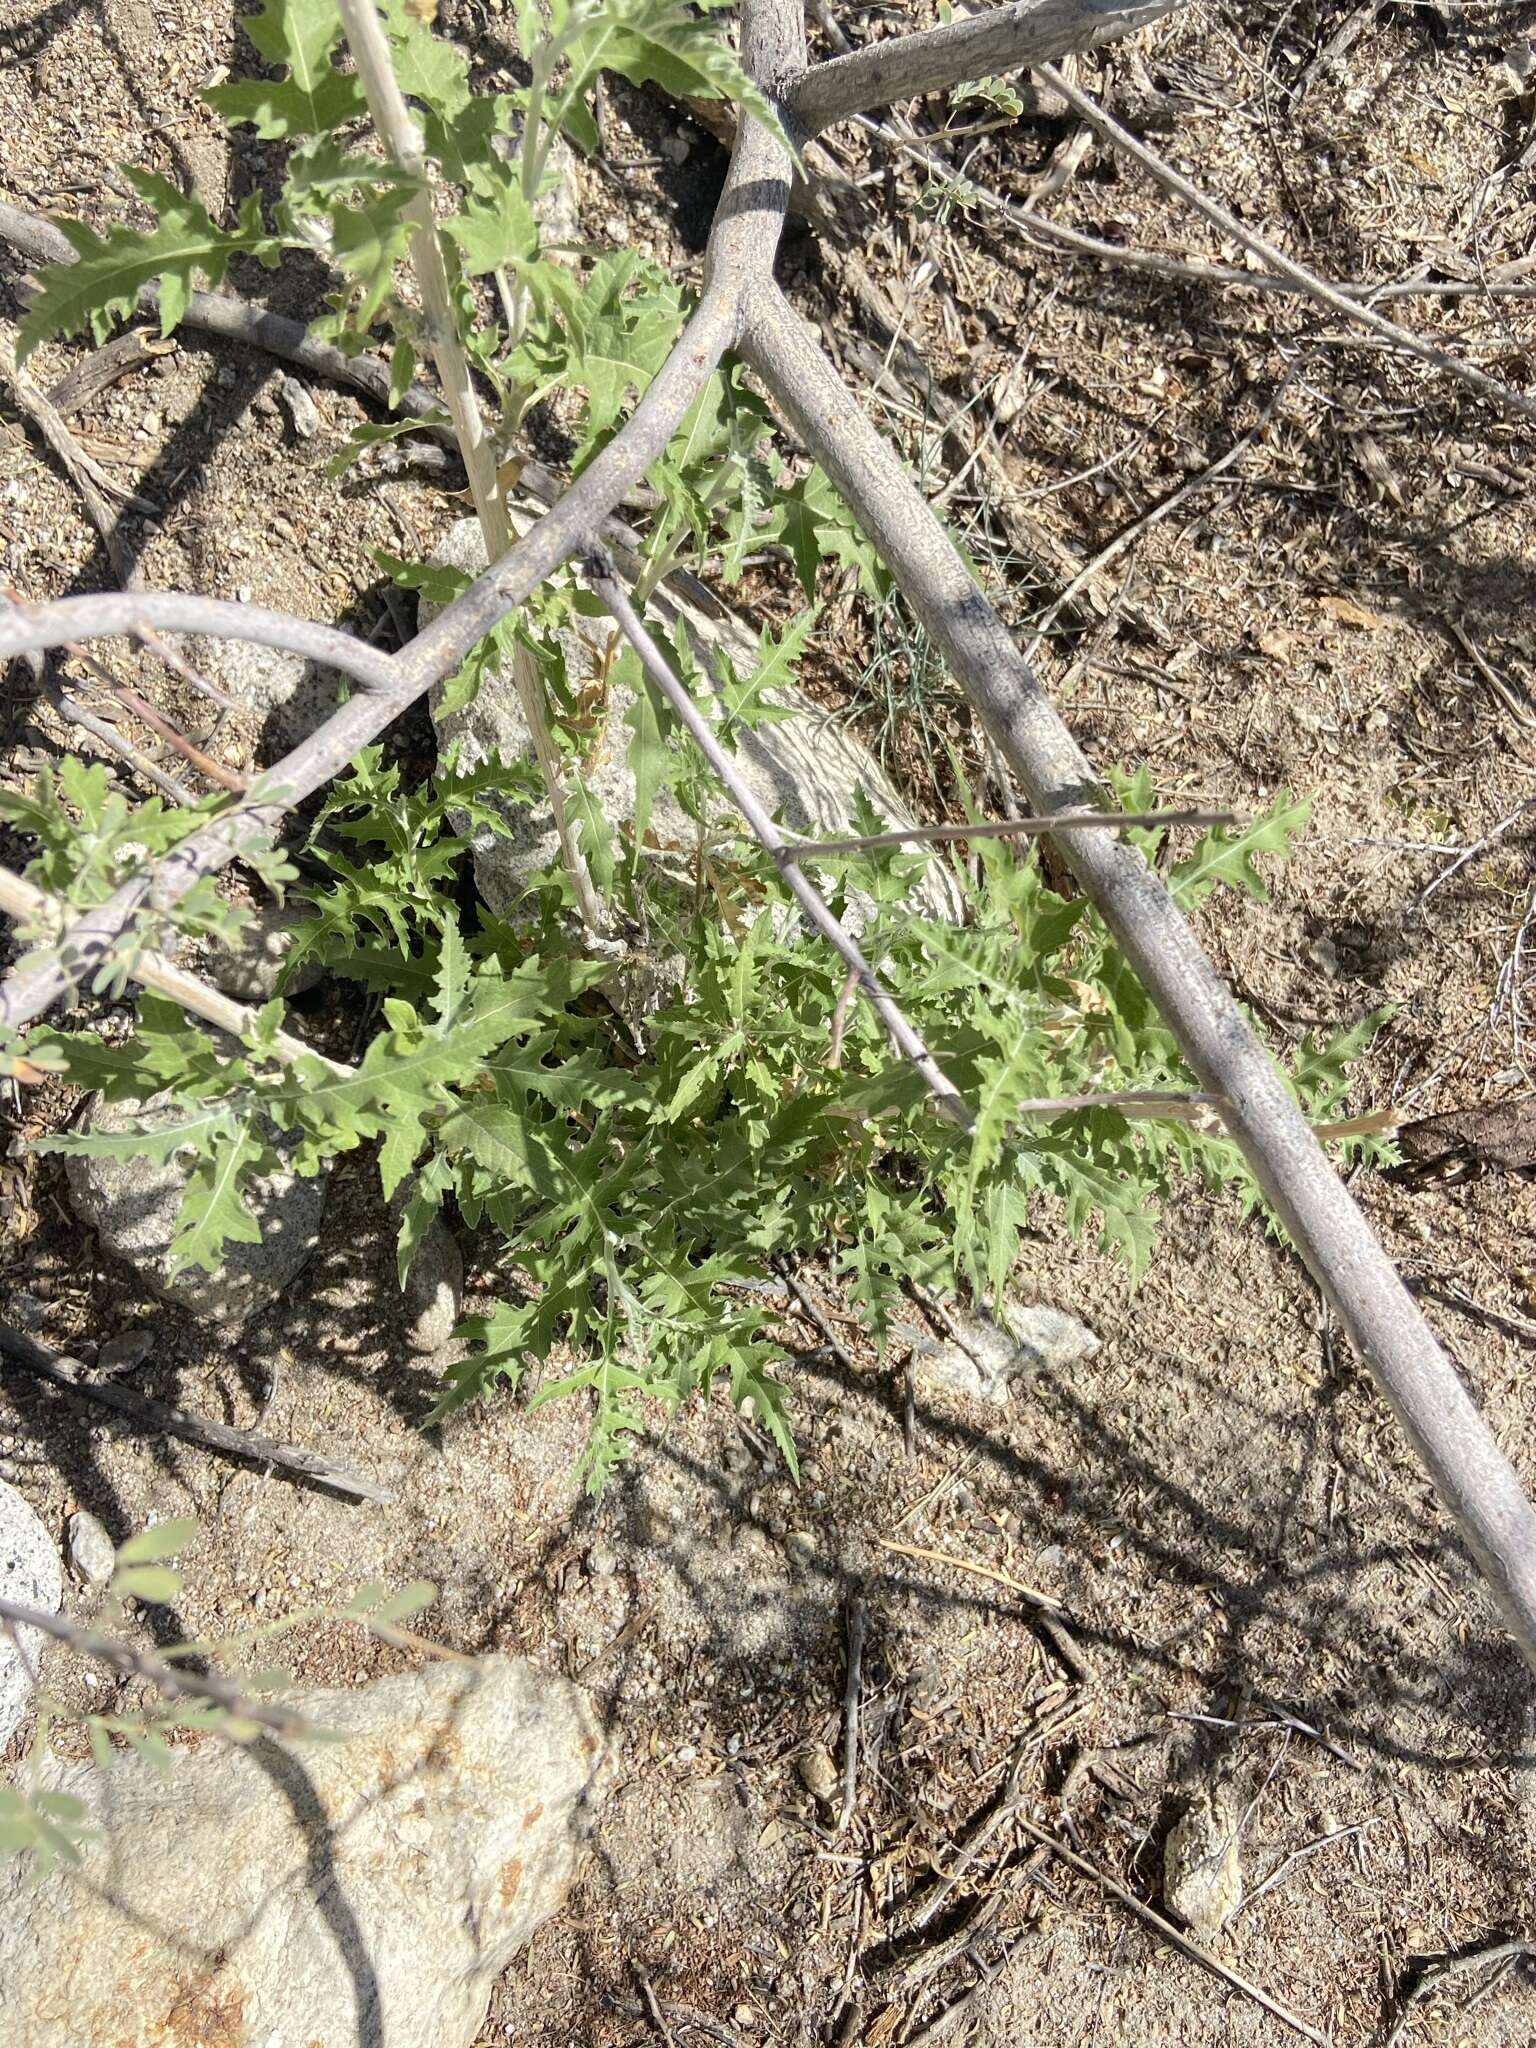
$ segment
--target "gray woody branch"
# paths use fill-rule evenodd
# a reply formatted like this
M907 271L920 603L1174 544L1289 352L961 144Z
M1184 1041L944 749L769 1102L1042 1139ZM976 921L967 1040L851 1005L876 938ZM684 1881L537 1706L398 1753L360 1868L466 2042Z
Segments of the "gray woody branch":
M1180 0L1018 0L1018 4L923 32L884 41L813 67L786 96L785 109L807 140L828 125L897 100L946 89L969 79L1017 72L1119 38L1170 13Z
M710 247L705 296L680 345L627 426L548 517L391 663L388 683L354 699L279 767L293 801L326 780L585 539L624 489L655 459L724 348L738 342L783 412L830 474L1042 813L1103 801L1091 767L896 457L866 419L773 282L772 267L790 188L791 164L774 140L750 121L743 123ZM1169 1023L1202 1087L1217 1097L1250 1165L1398 1417L1485 1574L1528 1661L1536 1669L1536 1514L1451 1363L1313 1136L1289 1091L1160 882L1135 850L1107 834L1070 832L1060 842L1065 856ZM744 0L743 59L756 79L808 126L896 92L917 92L955 76L955 48L908 76L901 43L885 47L863 73L867 86L818 101L814 74L805 74L804 25L796 0ZM81 636L71 601L50 609L70 620L41 635L17 610L0 616L0 656ZM34 1015L70 982L67 973L8 995L0 1013L13 1022ZM1079 46L1150 17L1081 11ZM191 858L205 870L230 857L240 838L216 827ZM965 46L965 71L1009 60L978 55L980 43ZM120 905L116 936L150 888ZM96 958L110 950L115 934L102 928Z

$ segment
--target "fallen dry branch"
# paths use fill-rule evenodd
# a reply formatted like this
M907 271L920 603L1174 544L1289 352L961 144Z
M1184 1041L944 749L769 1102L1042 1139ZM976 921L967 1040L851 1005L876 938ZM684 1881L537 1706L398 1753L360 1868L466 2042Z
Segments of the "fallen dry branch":
M115 1411L143 1431L174 1436L198 1446L299 1475L355 1500L388 1505L395 1497L390 1491L304 1448L279 1442L257 1431L236 1428L137 1393L111 1379L95 1376L79 1361L44 1346L5 1325L0 1325L0 1356L40 1378Z
M795 171L786 149L751 119L742 124L708 250L705 293L679 344L620 431L549 513L397 656L387 657L331 634L327 660L369 685L269 772L225 818L198 834L67 932L56 956L11 976L0 990L0 1024L24 1025L118 948L143 904L168 901L277 828L286 808L321 786L591 537L658 455L727 347L737 347L847 502L1040 814L1102 806L1105 792L1048 697L899 461L855 403L774 282L773 265ZM1060 840L1065 858L1174 1032L1202 1090L1215 1096L1256 1177L1394 1410L1486 1575L1528 1660L1536 1667L1536 1514L1449 1360L1318 1143L1278 1072L1166 891L1139 852L1112 833L1069 831ZM189 597L88 599L0 610L0 658L145 623L174 630L224 632L308 651L329 629ZM1334 312L1502 405L1536 415L1536 404L1338 293L1242 227L1050 70L1046 74L1068 103L1202 213ZM807 73L803 17L793 0L745 0L741 46L746 67L795 121L880 102L872 74L817 106L816 72ZM942 61L909 68L906 51L935 46L918 37L883 46L878 72L910 92L953 77L953 46L942 45ZM1108 32L1109 13L1082 10L1083 44Z

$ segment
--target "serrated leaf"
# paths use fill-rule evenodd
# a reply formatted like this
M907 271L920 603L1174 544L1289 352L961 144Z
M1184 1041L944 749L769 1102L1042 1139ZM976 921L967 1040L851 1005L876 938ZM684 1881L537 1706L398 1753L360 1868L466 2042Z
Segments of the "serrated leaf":
M1206 833L1193 853L1175 865L1168 878L1169 891L1181 906L1197 906L1216 886L1224 884L1260 902L1268 901L1268 886L1254 864L1255 855L1266 853L1284 857L1289 856L1311 813L1310 801L1293 799L1288 790L1279 790L1267 811L1244 827L1218 827Z
M257 51L270 64L286 67L289 76L283 82L249 81L208 89L203 97L230 123L252 122L264 139L328 135L347 120L367 113L366 99L357 76L338 72L330 59L343 34L336 0L269 0L259 13L244 18L242 28Z
M17 332L17 358L23 363L39 343L52 336L74 334L89 325L97 341L103 340L116 320L134 311L140 292L152 283L159 283L161 334L174 331L199 276L213 289L221 283L232 255L242 251L272 259L278 245L261 229L258 197L250 195L234 232L218 229L199 200L185 196L160 174L124 166L124 173L158 217L156 226L145 233L118 225L100 237L80 223L61 219L56 224L78 252L75 262L46 265L38 273L39 288Z
M95 1130L61 1133L35 1141L34 1149L39 1152L150 1160L163 1163L185 1150L208 1150L243 1126L241 1116L227 1105L216 1102L204 1105L193 1101L172 1121L138 1125L122 1131Z
M728 0L704 0L697 9L685 0L604 0L602 7L592 7L587 28L570 43L567 52L577 90L601 70L615 71L637 85L654 82L676 97L722 98L740 105L794 153L776 109L742 65L709 16Z
M209 1152L198 1159L184 1191L170 1248L173 1274L191 1266L213 1273L220 1268L227 1243L260 1243L261 1229L244 1201L244 1190L268 1150L247 1121L215 1134Z

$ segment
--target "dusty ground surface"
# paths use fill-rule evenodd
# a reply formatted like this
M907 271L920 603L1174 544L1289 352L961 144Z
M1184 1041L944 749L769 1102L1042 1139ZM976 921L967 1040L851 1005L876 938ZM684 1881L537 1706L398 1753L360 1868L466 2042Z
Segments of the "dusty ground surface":
M502 1402L423 1435L432 1374L400 1350L382 1226L363 1163L337 1174L312 1286L237 1347L139 1297L69 1222L60 1172L11 1147L5 1313L73 1349L142 1322L156 1333L144 1389L246 1423L277 1379L264 1425L394 1485L396 1509L359 1507L106 1423L8 1371L0 1383L0 1450L50 1526L79 1502L122 1537L154 1515L194 1514L204 1529L180 1608L150 1617L162 1635L217 1634L379 1578L440 1583L426 1631L457 1648L505 1647L585 1677L613 1729L618 1773L585 1883L496 1993L489 2043L800 2042L1282 2043L1294 2030L1138 1920L1111 1886L1160 1908L1164 1838L1196 1793L1216 1787L1237 1813L1246 1903L1211 1952L1333 2041L1523 2043L1536 2034L1529 1978L1440 1965L1529 1933L1536 1769L1529 1686L1391 1417L1331 1329L1300 1269L1218 1203L1183 1199L1143 1290L1043 1226L1021 1247L1020 1290L1080 1314L1105 1341L1069 1378L1020 1387L1004 1412L920 1395L912 1448L903 1443L901 1362L808 1355L794 1381L805 1481L796 1493L720 1409L683 1414L596 1505L571 1484L580 1417ZM911 342L934 366L936 397L892 375L882 414L958 520L1022 632L1081 566L1251 433L1249 446L1092 579L1085 608L1054 622L1043 665L1091 755L1150 767L1165 792L1253 805L1283 783L1315 799L1313 828L1266 905L1216 908L1204 936L1280 1044L1392 1002L1354 1103L1434 1112L1529 1089L1525 930L1536 881L1526 803L1536 734L1530 426L1372 347L1305 304L1115 270L938 199L888 147L847 131L830 141L863 195L845 239L791 232L783 275L858 376ZM1333 278L1478 278L1531 249L1530 102L1518 85L1531 11L1259 7L1238 20L1201 6L1084 72L1165 155ZM109 471L160 507L141 560L150 584L254 596L386 634L393 628L365 544L419 553L459 509L419 481L329 481L323 462L362 404L317 384L320 433L299 442L275 406L277 364L192 337L74 421ZM228 143L195 96L219 66L246 63L227 7L117 0L67 10L25 3L0 22L3 196L103 223L123 215L113 163L151 163L225 208L265 173L259 147ZM1530 1396L1532 1184L1493 1175L1414 1192L1362 1175L1356 1187L1526 1476L1536 1479ZM1050 110L952 145L983 188L1101 240L1242 264L1235 250ZM814 681L887 754L921 806L941 813L951 796L943 740L981 759L969 712L897 619L829 612ZM656 97L614 92L604 162L579 172L581 222L694 270L722 160L715 142ZM24 429L0 397L0 517L7 581L32 595L103 586L107 569L71 486ZM1534 389L1530 301L1423 295L1386 308L1523 389ZM840 1757L847 1614L865 1600L861 1763L848 1827L804 1786L808 1747ZM290 1661L304 1679L363 1678L402 1654L324 1627L295 1636ZM1075 1845L1096 1876L1051 1859L1009 1816L938 1894L1011 1778L1021 1820ZM13 680L6 738L18 770L57 747L58 731ZM443 14L498 80L506 17L462 4ZM313 305L314 278L256 281L286 311ZM7 1129L24 1140L69 1105L27 1098ZM896 10L838 15L855 41L902 25ZM262 744L239 714L216 737L232 762ZM797 602L772 564L755 589L767 613ZM989 110L931 105L919 125L969 126ZM58 347L34 366L45 387L85 353ZM303 1028L350 1028L324 989ZM164 675L144 674L174 717L197 715Z

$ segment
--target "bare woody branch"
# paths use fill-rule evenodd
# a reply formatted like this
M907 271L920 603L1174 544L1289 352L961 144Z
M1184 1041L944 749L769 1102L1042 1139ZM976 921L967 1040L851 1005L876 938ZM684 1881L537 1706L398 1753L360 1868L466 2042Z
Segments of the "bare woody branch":
M62 936L56 957L12 973L0 987L0 1023L17 1027L39 1015L100 967L144 905L172 906L202 877L276 834L284 813L335 777L433 682L452 672L483 636L561 564L659 455L736 332L740 278L727 274L705 295L676 348L627 423L551 511L397 656L388 656L332 629L257 608L176 594L68 597L46 605L0 608L0 658L106 634L132 634L140 622L168 631L197 632L289 648L368 685L259 779L238 804L80 920Z
M816 66L801 79L786 99L786 111L807 138L833 123L898 100L946 89L969 79L1005 74L1079 52L1121 37L1170 13L1180 0L1020 0L1018 4L925 31L884 41Z
M1395 1411L1489 1581L1529 1662L1536 1668L1536 1516L1515 1473L1386 1254L1312 1134L1300 1109L1170 896L1139 853L1115 834L1076 831L1063 837L1063 854L1170 1026L1203 1089L1223 1099L1223 1115L1260 1183ZM1084 806L1102 795L1093 770L903 466L865 417L776 286L764 282L752 298L742 350L792 424L832 478L1040 812Z
M763 847L775 858L785 881L808 918L840 955L883 1022L896 1049L919 1073L943 1112L962 1129L970 1129L974 1120L965 1101L871 967L861 948L799 868L800 849L789 844L740 774L712 728L641 621L605 555L595 547L588 551L584 565L588 581L614 618L650 676Z

